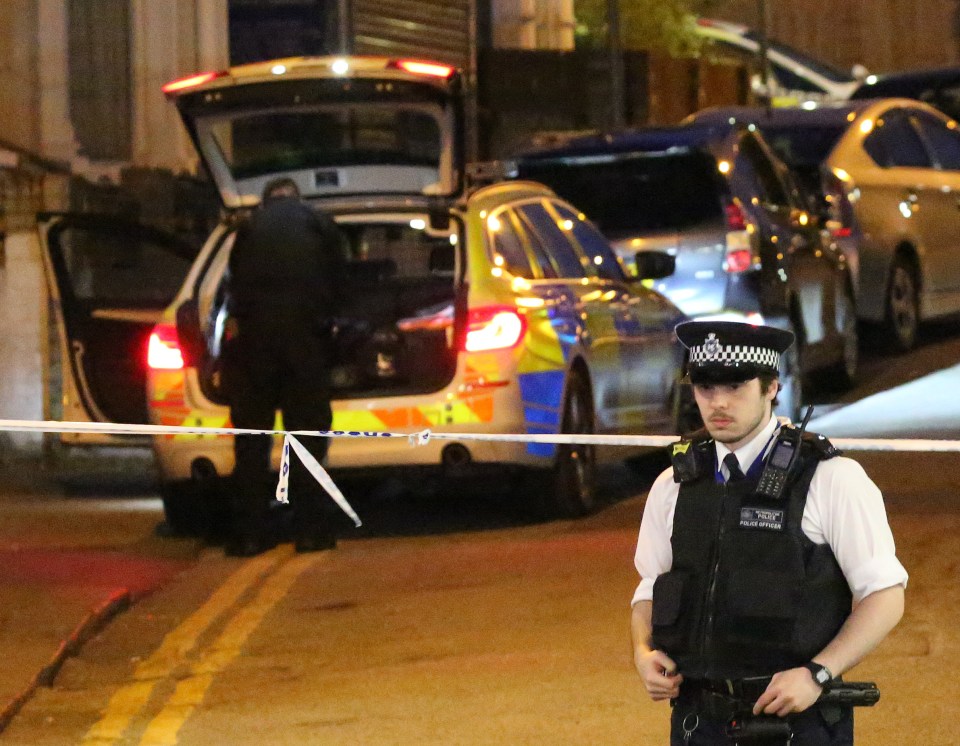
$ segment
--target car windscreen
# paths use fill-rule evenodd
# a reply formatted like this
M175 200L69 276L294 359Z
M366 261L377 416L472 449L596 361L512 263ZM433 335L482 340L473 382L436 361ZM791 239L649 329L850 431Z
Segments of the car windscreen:
M357 105L325 108L287 109L252 113L246 116L222 119L211 125L211 133L235 178L243 179L285 171L339 166L388 165L415 166L439 169L442 141L439 107L435 113L423 109L398 106Z
M678 153L626 153L525 160L518 161L518 175L547 184L560 196L584 212L606 236L616 238L628 233L680 230L722 220L721 183L714 158L702 152L690 151Z

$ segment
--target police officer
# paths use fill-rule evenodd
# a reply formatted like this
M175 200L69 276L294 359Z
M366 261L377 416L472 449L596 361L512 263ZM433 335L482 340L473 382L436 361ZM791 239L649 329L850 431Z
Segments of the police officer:
M342 237L332 218L302 202L296 182L286 177L267 183L260 208L238 230L229 260L229 293L223 376L234 427L272 430L276 411L281 409L285 430L328 430L332 422L329 376L332 365L331 323L339 305L344 281L345 262ZM276 485L270 469L271 435L238 435L234 438L235 464L232 494L232 533L225 548L228 555L253 556L276 543L268 522L268 507ZM289 486L297 552L334 548L336 538L331 526L330 503L299 460L292 458ZM304 438L304 445L321 461L327 452L328 438Z
M794 341L790 331L738 322L680 323L675 332L689 351L688 374L705 428L673 446L673 466L660 475L648 493L634 561L641 580L633 598L632 629L635 665L652 700L672 700L671 745L733 744L733 731L748 721L770 734L769 739L749 742L800 746L853 744L852 708L816 702L824 690L877 646L902 617L907 573L898 561L881 494L856 461L842 457L825 437L807 433L797 442L798 431L772 415L778 391L778 360Z

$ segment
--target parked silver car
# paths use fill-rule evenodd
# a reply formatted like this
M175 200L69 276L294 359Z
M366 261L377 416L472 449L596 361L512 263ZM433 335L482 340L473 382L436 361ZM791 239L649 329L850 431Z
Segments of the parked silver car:
M695 114L691 121L729 125L731 121L758 127L781 158L799 171L808 185L819 190L832 230L846 251L852 271L859 319L879 325L885 345L904 352L914 346L920 322L960 312L960 263L956 259L960 241L960 132L955 121L925 103L906 99L877 99L827 105L813 109L717 108Z

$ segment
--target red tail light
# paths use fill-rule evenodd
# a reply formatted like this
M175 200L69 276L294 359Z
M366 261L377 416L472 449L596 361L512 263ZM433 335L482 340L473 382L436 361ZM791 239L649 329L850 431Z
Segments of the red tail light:
M523 338L526 331L526 319L513 308L506 306L490 306L471 309L468 314L466 336L463 349L468 352L475 352L514 348Z
M454 72L455 68L449 66L436 63L412 60L397 60L392 64L397 68L410 73L442 78L450 78Z
M741 206L737 203L732 201L725 204L725 214L728 231L739 231L746 230L746 218Z
M228 74L225 72L207 72L187 77L172 81L162 86L162 92L168 94L175 93L183 90L201 85L222 76Z
M750 269L753 262L752 251L748 249L735 249L727 253L723 266L725 271L732 274L744 272Z
M843 180L831 171L826 171L821 178L823 199L826 203L826 209L827 215L826 226L834 238L845 238L851 236L854 219L853 207L848 196L852 187L849 177Z
M147 357L148 368L155 370L179 370L184 368L184 361L175 326L171 324L160 324L155 326L149 338Z

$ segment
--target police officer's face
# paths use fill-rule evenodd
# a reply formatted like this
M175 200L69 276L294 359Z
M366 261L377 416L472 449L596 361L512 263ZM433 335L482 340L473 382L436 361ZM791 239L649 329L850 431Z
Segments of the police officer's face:
M764 392L758 377L742 383L716 384L694 384L693 389L696 401L706 428L713 439L726 445L733 450L748 441L765 426L769 419L773 401L778 389L776 382Z

